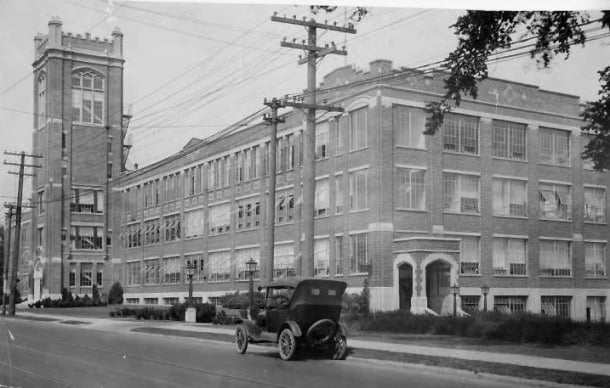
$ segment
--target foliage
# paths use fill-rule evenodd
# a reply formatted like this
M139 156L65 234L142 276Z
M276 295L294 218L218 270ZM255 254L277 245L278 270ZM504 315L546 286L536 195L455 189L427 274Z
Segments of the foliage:
M249 307L250 299L250 293L241 293L238 291L234 293L229 293L224 295L219 298L219 302L224 308L231 309L246 309ZM254 299L253 297L254 306L258 306L264 303L265 298L264 294L260 292L254 291Z
M520 11L469 11L464 15L459 17L453 27L459 39L457 48L449 54L443 66L450 73L445 81L445 97L439 102L428 102L425 107L428 114L425 133L432 135L441 128L445 114L451 111L451 101L458 107L464 94L476 99L478 92L477 81L488 78L488 69L487 62L491 55L501 50L528 48L531 58L535 59L539 67L548 68L555 55L563 55L568 59L572 45L584 45L587 39L584 27L595 22L600 22L602 26L610 29L610 11L604 11L601 19L592 22L587 13L580 12ZM587 146L582 156L591 159L594 163L594 168L599 171L610 168L610 88L610 66L599 72L602 87L599 93L599 100L588 105L582 114L586 124L582 129L596 136ZM513 45L533 41L535 42L513 48ZM518 33L521 39L512 40Z
M488 340L521 343L538 343L548 345L610 345L610 323L596 323L578 322L558 317L552 317L529 313L515 314L508 315L497 312L482 313L478 312L470 316L461 317L445 316L435 316L427 314L416 315L404 310L398 310L389 312L377 312L372 314L362 327L364 330L419 334L450 335L479 338L484 340Z
M236 324L239 319L241 319L241 317L237 315L231 315L227 314L225 310L222 310L217 313L212 322L215 324L220 325L232 325Z
M72 293L65 288L62 288L62 295L61 299L52 299L49 297L45 298L40 301L40 306L46 308L55 307L53 308L62 307L66 308L71 307L83 307L104 306L107 304L99 298L97 301L93 298L86 294L82 298L78 296L73 297ZM39 307L37 302L29 307Z
M153 307L149 306L136 308L122 307L118 307L113 311L109 311L109 315L112 317L135 317L136 319L169 320L184 321L187 303L179 303L168 308L164 307ZM194 307L196 311L196 322L212 322L216 315L216 306L208 303L195 303Z
M123 302L123 288L119 282L115 282L111 287L111 288L108 295L108 304L122 304Z
M369 10L365 7L358 7L349 15L349 20L357 22L361 21L364 16L368 14ZM338 8L337 6L319 5L311 5L310 10L313 15L317 15L321 11L328 13L334 12Z

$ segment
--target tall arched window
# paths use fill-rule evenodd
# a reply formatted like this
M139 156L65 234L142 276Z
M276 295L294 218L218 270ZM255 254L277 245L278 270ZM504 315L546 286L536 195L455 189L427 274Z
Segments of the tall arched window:
M102 76L92 71L83 70L73 72L72 77L72 102L73 120L77 122L99 124L103 124L104 100L104 80Z
M44 72L40 72L38 76L38 83L37 87L38 93L38 112L37 127L40 128L46 123L46 75Z

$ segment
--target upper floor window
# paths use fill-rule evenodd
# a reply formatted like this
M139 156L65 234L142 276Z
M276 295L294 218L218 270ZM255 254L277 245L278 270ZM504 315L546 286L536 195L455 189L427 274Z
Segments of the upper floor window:
M417 148L425 148L425 137L423 133L425 125L425 113L423 109L405 106L395 105L393 108L393 129L395 138L398 145Z
M604 188L590 187L584 187L584 217L585 221L596 222L605 222L605 210L606 196Z
M329 205L329 179L320 179L315 182L315 216L321 216L328 215L330 206Z
M316 239L314 242L314 276L329 276L329 239Z
M493 193L493 215L510 216L518 216L523 217L527 216L527 188L526 181L511 179L494 178L492 187Z
M425 210L425 170L405 168L398 168L398 176L399 180L397 198L398 202L397 206L400 208L409 209Z
M316 125L315 148L315 156L316 160L324 159L328 157L329 132L329 124L327 121Z
M526 125L502 121L494 120L492 124L492 142L493 156L496 157L512 159L525 160L526 158L526 145L525 126Z
M94 250L101 250L103 238L102 233L102 227L86 226L72 226L70 235L71 245L71 249Z
M72 112L73 120L77 122L99 124L103 124L104 102L104 80L102 76L94 72L85 70L72 73Z
M453 173L443 173L444 187L444 210L450 212L479 214L479 176L457 174Z
M209 234L213 235L215 234L228 233L231 228L231 212L229 204L224 204L220 205L211 206L209 209L208 223L209 227Z
M294 246L291 242L287 244L275 245L274 248L274 267L273 271L274 275L274 278L292 277L296 276L294 254Z
M102 213L104 208L103 194L102 191L90 189L73 189L70 207L71 212L84 213Z
M550 276L554 277L571 276L572 274L571 270L572 266L571 259L571 249L570 242L566 241L540 240L540 276Z
M38 114L37 127L40 128L46 123L46 98L47 90L46 92L47 80L45 72L41 72L38 77L38 83L37 81L38 91Z
M44 194L44 190L42 190L37 192L38 206L38 211L39 215L45 214L46 206Z
M364 107L350 112L350 151L359 149L367 147L367 114L368 108Z
M248 266L247 261L253 260L258 263L256 270L252 274L253 279L260 279L260 248L256 247L254 248L236 249L235 252L236 272L235 277L238 280L249 280L250 276L250 271L248 270Z
M569 153L570 149L569 142L569 137L570 133L566 131L544 128L540 129L540 146L539 148L540 162L561 166L569 166Z
M349 119L347 115L337 117L335 121L334 130L335 155L339 155L343 153L345 145L345 140L347 133L349 123Z
M585 242L585 277L606 277L606 244L604 243Z
M570 195L570 186L561 184L543 183L539 183L540 203L540 218L555 219L569 219L571 202Z
M493 238L493 274L501 276L514 276L525 275L527 274L526 249L526 240L517 238Z
M367 209L368 205L367 196L367 183L368 169L363 169L355 171L349 173L349 199L350 201L349 206L350 210L362 210Z
M460 243L460 273L466 275L478 275L479 273L480 256L479 243L479 237L473 236L462 236Z
M478 118L474 117L452 114L447 114L443 123L443 144L444 150L468 154L478 154L479 145L478 130Z

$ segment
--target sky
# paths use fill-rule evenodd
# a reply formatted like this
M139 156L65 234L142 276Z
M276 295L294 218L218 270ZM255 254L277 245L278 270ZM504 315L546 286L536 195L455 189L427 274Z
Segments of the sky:
M297 63L300 51L279 47L283 38L302 40L307 36L304 28L270 21L272 13L312 17L308 5L284 1L273 3L259 1L247 3L161 2L94 0L0 0L0 135L2 151L31 151L33 126L32 63L34 58L33 39L37 32L47 34L50 17L57 16L63 21L63 31L111 39L111 31L118 26L124 34L124 100L133 114L130 130L133 136L130 162L145 166L178 151L192 138L205 138L261 109L264 99L302 92L306 84L306 67ZM482 8L490 4L474 0L467 2L386 0L360 4L368 6L369 14L355 24L356 35L320 31L318 43L335 43L339 46L346 45L348 56L329 55L320 62L317 73L318 81L335 68L347 65L366 71L370 62L377 59L390 59L395 68L417 66L442 60L455 47L457 40L450 27L464 11L453 7ZM597 71L610 63L610 38L604 38L573 49L568 60L559 57L554 60L550 69L539 69L533 60L523 58L490 65L490 76L536 85L543 89L580 96L583 101L596 100L599 87ZM7 173L17 168L1 164L0 169L0 203L15 202L17 194L17 176ZM343 26L354 7L353 3L327 1L326 4L340 4L336 12L314 16L317 21L334 21ZM542 8L561 7L558 1L540 3L517 0L500 4L513 8L540 4ZM604 3L590 0L577 5L590 9L593 18ZM31 187L27 178L24 199L29 199ZM2 155L4 160L15 163L18 158ZM0 214L0 222L4 224L4 209Z

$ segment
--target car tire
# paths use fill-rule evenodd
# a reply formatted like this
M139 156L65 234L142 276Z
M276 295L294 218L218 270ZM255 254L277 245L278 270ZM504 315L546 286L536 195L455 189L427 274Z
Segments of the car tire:
M296 353L297 347L297 343L293 333L289 328L285 328L280 334L278 340L278 346L279 354L282 359L287 361L292 359Z
M248 336L247 331L244 326L240 324L240 325L237 326L235 336L235 343L239 354L243 354L247 351L248 345Z
M347 341L345 336L341 334L336 334L333 340L333 344L331 350L331 356L333 360L345 360L347 355L348 350L347 345Z

